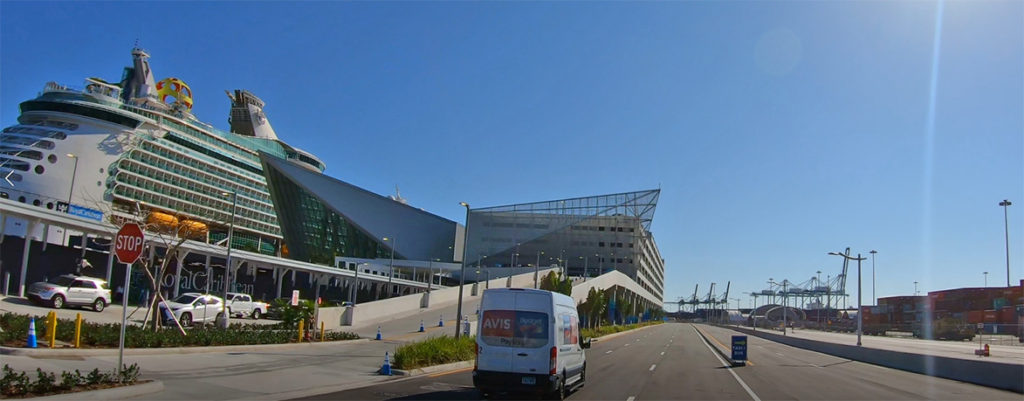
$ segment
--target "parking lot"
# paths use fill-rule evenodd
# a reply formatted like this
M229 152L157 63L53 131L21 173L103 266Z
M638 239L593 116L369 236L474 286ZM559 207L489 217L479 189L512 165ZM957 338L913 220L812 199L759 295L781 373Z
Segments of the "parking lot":
M61 309L57 309L47 306L36 305L27 299L14 296L0 297L0 313L8 312L38 316L43 316L52 311L56 311L59 319L76 319L76 314L81 313L84 321L95 323L120 323L122 314L122 306L117 304L108 305L102 312L96 312L88 308L72 307L65 307ZM128 313L128 320L129 324L141 325L146 313L146 309L129 306ZM240 319L232 317L232 322L252 324L273 324L279 321L263 318L256 320L249 318Z

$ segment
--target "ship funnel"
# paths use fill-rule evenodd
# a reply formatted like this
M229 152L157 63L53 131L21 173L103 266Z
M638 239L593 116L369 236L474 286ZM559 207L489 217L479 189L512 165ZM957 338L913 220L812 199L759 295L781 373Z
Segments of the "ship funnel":
M233 96L229 93L232 103L229 120L231 132L241 135L250 136L260 138L277 140L278 138L276 134L263 111L264 102L253 94L245 90L235 90Z

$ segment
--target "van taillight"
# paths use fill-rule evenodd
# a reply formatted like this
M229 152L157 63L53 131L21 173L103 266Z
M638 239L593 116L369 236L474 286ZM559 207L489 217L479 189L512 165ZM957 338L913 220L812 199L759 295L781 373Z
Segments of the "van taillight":
M553 375L557 374L557 347L551 347L550 352L550 364L549 375Z

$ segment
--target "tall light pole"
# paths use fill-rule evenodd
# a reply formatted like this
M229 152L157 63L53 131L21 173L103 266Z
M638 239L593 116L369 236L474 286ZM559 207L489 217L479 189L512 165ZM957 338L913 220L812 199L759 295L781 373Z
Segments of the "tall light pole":
M231 195L232 200L231 215L231 219L229 223L229 231L227 239L227 248L225 272L224 277L223 298L221 304L221 312L222 318L218 323L219 327L226 330L229 326L230 318L227 309L227 302L230 283L230 278L232 265L231 258L231 254L233 235L233 231L237 205L237 192L233 191L231 192L222 192L221 195L224 196Z
M872 258L872 296L873 302L872 300L872 305L877 305L877 300L875 290L875 256L877 253L876 249L869 252Z
M355 306L357 301L358 296L359 284L358 278L360 267L364 265L369 265L369 262L363 262L356 265L355 271L354 282L353 290L351 292L350 301L353 306Z
M918 281L914 281L914 295L917 296L919 294L918 289Z
M988 288L987 287L987 276L989 272L985 271L984 273L983 271L984 279L984 287Z
M538 251L537 256L534 275L534 289L538 289L539 287L539 270L540 258L544 253L544 251Z
M1013 204L1009 201L1004 199L999 205L1004 207L1004 228L1006 248L1006 260L1007 282L1007 287L1010 287L1010 267L1008 233L1008 206Z
M862 328L863 315L862 312L862 291L861 268L861 261L866 260L866 258L862 258L859 252L856 258L854 258L844 253L834 252L829 252L828 255L834 255L841 256L848 260L857 260L857 270L858 278L857 282L858 300L857 327L857 346L861 346ZM916 292L916 282L915 283L915 294Z
M464 237L463 252L461 263L460 281L459 288L456 322L453 326L455 327L455 338L457 339L461 337L460 328L458 322L462 322L462 312L463 290L465 279L465 270L468 239L470 231L470 205L465 202L458 203L466 209L466 221Z
M382 237L383 241L391 241L391 251L389 269L389 276L387 296L389 299L392 295L393 289L392 282L394 275L393 263L394 261L395 248L397 247L397 239L394 237Z
M71 153L67 153L66 156L70 158L74 159L74 164L73 173L69 190L68 206L70 210L71 201L73 194L73 189L76 176L77 172L78 159L79 159L76 155Z

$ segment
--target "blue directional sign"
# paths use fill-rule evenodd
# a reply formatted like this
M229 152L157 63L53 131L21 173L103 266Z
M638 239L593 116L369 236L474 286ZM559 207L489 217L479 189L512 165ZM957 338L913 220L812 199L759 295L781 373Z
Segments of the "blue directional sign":
M747 336L738 335L734 335L731 342L732 348L732 358L731 358L734 362L743 361L747 361Z
M67 213L73 215L86 218L92 219L98 221L102 221L103 212L98 210L88 208L72 204L68 208Z

